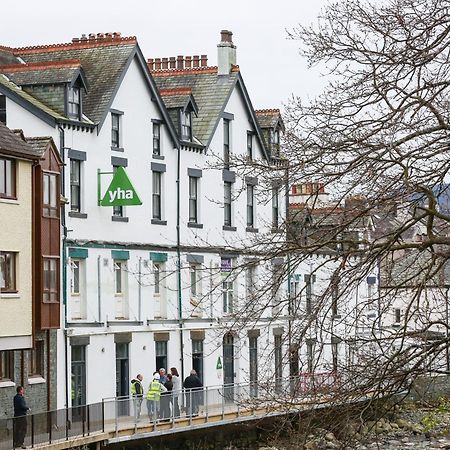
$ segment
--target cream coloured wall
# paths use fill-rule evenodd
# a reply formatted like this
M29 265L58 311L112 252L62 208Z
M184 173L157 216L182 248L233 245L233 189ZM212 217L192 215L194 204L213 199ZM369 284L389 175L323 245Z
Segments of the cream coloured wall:
M16 182L17 200L0 199L0 250L17 252L16 267L16 279L17 293L6 293L0 294L0 350L15 348L18 342L21 347L31 345L32 325L32 161L17 160ZM24 337L21 339L14 339L14 337Z

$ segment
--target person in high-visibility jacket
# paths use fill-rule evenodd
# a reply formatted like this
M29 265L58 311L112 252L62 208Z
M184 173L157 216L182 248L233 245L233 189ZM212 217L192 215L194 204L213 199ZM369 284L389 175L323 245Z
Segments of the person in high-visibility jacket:
M160 376L158 372L153 373L153 379L149 385L148 391L146 396L148 413L150 421L157 420L158 418L161 393L167 391L166 387L160 382Z
M141 412L141 405L143 400L143 396L144 392L142 384L143 377L142 374L138 374L135 379L131 380L131 393L133 400L134 405L135 417L136 421L139 420Z

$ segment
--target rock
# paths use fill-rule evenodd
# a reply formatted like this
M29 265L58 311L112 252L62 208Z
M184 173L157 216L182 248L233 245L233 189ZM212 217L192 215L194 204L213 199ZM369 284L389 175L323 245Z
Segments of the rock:
M326 448L332 450L341 448L341 446L338 442L334 441L327 441L325 446Z
M336 441L336 438L332 432L327 432L324 437L326 441L331 442Z
M319 448L317 442L313 441L308 441L304 446L304 450L318 450Z
M399 417L396 421L396 425L397 424L399 428L405 429L409 429L411 425L409 422L404 419L400 418Z

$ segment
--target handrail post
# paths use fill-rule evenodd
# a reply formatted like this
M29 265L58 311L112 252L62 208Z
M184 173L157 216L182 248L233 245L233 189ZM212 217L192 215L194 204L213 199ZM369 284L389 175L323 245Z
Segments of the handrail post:
M204 397L205 409L205 421L208 422L208 412L209 414L208 407L208 386L206 386L205 389Z
M222 395L222 420L224 420L224 415L225 401L226 385L224 385Z
M240 394L241 388L240 390L241 385L239 383L237 386L238 391L237 398L237 415L238 419L240 415Z
M86 405L83 405L82 408L81 412L82 424L82 430L83 438L85 435L85 430L86 412Z
M192 426L192 417L193 413L192 394L193 389L191 388L189 391L190 402L189 403L189 425Z
M49 420L47 422L49 426L49 442L51 445L52 441L52 412L50 411L48 412L49 418Z
M104 434L105 430L105 407L104 400L102 397L102 431Z
M115 434L117 438L118 432L118 399L116 398L114 399L115 405Z
M86 406L87 410L87 433L89 437L90 434L90 410L89 405Z
M68 440L69 436L69 411L67 406L65 409L66 415L65 432L66 432L65 435L66 441Z
M33 449L34 445L34 414L32 414L31 417L31 446ZM25 419L26 421L26 416Z

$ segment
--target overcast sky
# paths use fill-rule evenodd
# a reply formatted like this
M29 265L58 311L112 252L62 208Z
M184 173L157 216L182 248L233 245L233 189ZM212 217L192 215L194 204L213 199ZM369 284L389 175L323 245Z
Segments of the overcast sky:
M300 23L309 23L314 20L326 0L170 0L79 0L75 2L65 2L50 0L21 0L20 5L14 1L2 2L1 7L3 20L0 29L0 44L15 47L29 45L69 42L73 37L96 32L120 31L123 36L136 35L145 57L165 57L181 55L208 54L210 65L217 65L217 48L221 28L233 31L233 40L237 48L237 61L255 108L277 108L287 101L292 94L305 98L316 95L324 81L319 79L319 70L307 70L306 63L298 54L298 43L287 39L286 31Z

